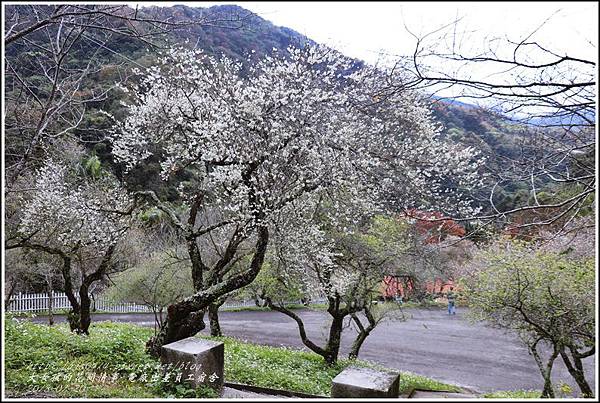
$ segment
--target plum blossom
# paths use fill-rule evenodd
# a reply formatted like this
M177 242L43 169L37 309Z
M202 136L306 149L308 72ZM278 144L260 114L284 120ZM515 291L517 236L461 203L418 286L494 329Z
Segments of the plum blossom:
M93 181L78 181L74 167L50 158L36 173L33 191L24 204L19 230L23 236L62 250L73 250L80 247L104 248L113 243L122 235L127 226L127 220L124 215L114 213L114 211L124 210L130 201L125 191L108 179L100 179Z

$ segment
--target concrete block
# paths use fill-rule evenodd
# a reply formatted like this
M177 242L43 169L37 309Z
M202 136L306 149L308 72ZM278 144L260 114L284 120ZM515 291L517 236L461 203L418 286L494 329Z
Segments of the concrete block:
M174 373L171 379L177 382L188 382L195 388L201 385L210 387L220 392L223 388L224 364L224 344L221 342L217 342L190 337L185 339L162 346L161 357L161 363L165 374L170 371Z
M399 394L399 374L384 372L368 368L348 367L333 379L331 393L331 397L358 398L398 398Z

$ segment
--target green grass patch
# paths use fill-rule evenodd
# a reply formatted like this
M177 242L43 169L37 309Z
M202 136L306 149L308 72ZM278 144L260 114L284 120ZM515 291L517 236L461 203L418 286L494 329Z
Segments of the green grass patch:
M500 391L489 393L483 395L484 398L496 398L517 399L539 399L541 395L542 391L538 390L515 390L513 391Z
M322 358L316 354L282 347L273 347L249 344L232 338L222 337L206 337L207 339L218 340L225 343L225 378L230 381L268 388L281 389L319 395L328 395L332 379L350 363L342 360L332 367L325 365Z
M185 386L162 382L159 361L145 354L145 343L153 333L153 329L125 323L96 322L91 325L89 337L72 334L66 324L51 326L7 317L5 324L5 363L6 373L5 382L7 394L14 397L37 392L50 394L57 397L87 397L91 398L110 397L118 398L167 397L211 397L210 390L193 391ZM329 395L332 379L349 365L383 368L378 365L363 361L340 360L337 365L331 367L326 365L320 356L313 353L288 348L261 346L226 337L217 338L201 336L208 339L219 340L225 343L225 377L227 381L325 396ZM434 390L459 391L457 387L409 373L401 373L401 393L413 388Z
M400 394L405 393L412 389L449 392L460 392L460 388L454 385L447 384L422 376L410 373L411 372L401 372L400 379Z

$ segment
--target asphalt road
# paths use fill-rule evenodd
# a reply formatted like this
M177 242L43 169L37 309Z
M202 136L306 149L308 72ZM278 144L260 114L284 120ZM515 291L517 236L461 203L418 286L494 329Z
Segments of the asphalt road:
M366 340L361 350L359 358L376 362L386 366L430 377L438 380L463 386L482 392L501 390L541 389L543 385L542 379L534 360L516 337L480 323L473 324L464 319L465 311L459 308L455 316L449 316L444 309L406 309L408 319L403 322L395 321L381 323ZM222 332L226 335L264 345L304 348L300 340L296 324L293 320L280 313L264 311L220 312ZM327 312L302 310L296 312L303 318L308 336L317 343L323 343L327 333ZM109 320L135 323L147 326L154 326L152 314L95 314L93 321ZM553 376L556 383L563 381L573 386L573 390L578 391L560 358L555 361ZM341 352L343 356L347 355L355 333L351 327L344 331ZM584 361L589 380L594 388L595 382L594 355ZM35 321L43 321L44 317L37 317Z

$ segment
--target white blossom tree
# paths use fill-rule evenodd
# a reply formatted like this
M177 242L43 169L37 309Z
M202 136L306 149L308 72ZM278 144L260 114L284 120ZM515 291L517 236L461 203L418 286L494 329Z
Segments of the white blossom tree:
M327 211L331 203L321 196L317 205L310 209L305 209L303 215L296 214L288 216L288 220L278 222L275 228L269 259L271 275L274 281L264 282L261 296L265 305L294 319L297 324L300 336L304 345L321 356L330 365L337 363L345 319L353 323L357 332L348 357L356 359L363 343L377 325L387 318L404 318L397 304L380 305L372 302L380 293L381 281L388 272L394 269L398 261L410 248L408 228L396 219L382 216L369 216L370 211L358 206L352 219L337 216L340 210ZM286 307L281 296L297 293L306 299L316 296L325 298L330 319L328 335L324 346L320 346L308 337L301 316Z
M145 195L173 219L187 243L197 291L194 295L169 307L167 319L160 334L148 343L149 351L159 355L161 345L192 335L203 327L202 310L217 298L252 282L261 269L269 241L270 227L279 213L292 203L301 205L313 196L333 189L344 190L347 197L382 206L425 208L434 198L438 208L449 211L470 210L469 200L463 196L480 179L477 170L480 164L472 150L448 145L439 139L437 126L431 123L429 111L416 93L397 93L378 102L379 92L384 90L383 75L374 67L362 67L331 49L318 46L275 53L253 64L246 65L223 58L218 60L197 50L173 50L160 57L160 64L140 73L140 83L130 88L133 100L126 119L116 125L113 136L113 154L128 168L132 168L154 153L162 158L162 176L166 179L181 169L193 173L195 179L179 184L188 211L181 216L150 192ZM198 238L218 229L227 229L229 235L223 255L211 266L204 261ZM219 281L221 271L234 261L243 242L254 242L253 253L247 268Z
M71 306L69 321L73 332L87 334L91 321L90 312L91 302L89 292L92 285L117 268L119 264L117 245L129 227L130 215L126 214L132 205L128 195L108 174L95 178L86 176L78 160L61 160L49 157L45 164L32 176L33 185L27 193L21 198L19 219L16 233L8 240L7 249L22 248L44 252L57 258L61 263L61 272L64 282L64 288ZM76 272L81 275L77 278L73 277Z

